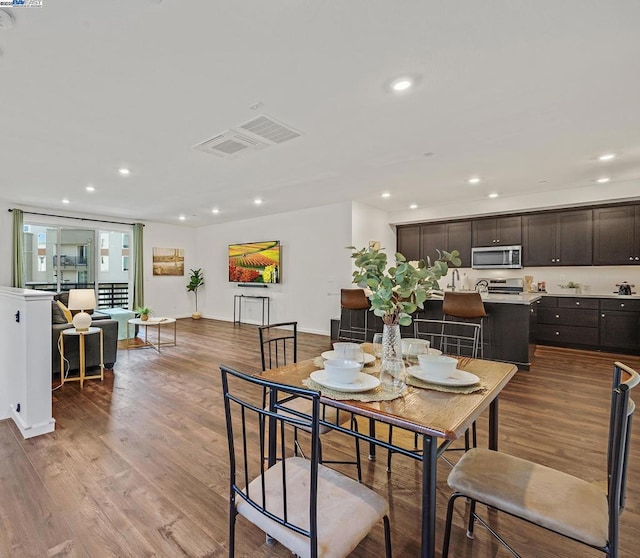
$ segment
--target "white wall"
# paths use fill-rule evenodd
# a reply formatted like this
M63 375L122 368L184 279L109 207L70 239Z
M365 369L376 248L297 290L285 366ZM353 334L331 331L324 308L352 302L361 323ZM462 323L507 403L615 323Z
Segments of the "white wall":
M194 295L185 289L189 281L189 269L203 267L196 249L196 229L182 226L177 226L155 223L146 223L143 235L144 240L145 296L145 305L151 308L155 316L178 317L189 317L195 310L195 302ZM152 251L155 248L184 248L184 258L185 276L154 276L152 272ZM203 310L202 297L199 293L199 308Z
M350 252L345 248L352 244L351 203L342 203L288 213L205 227L197 229L198 267L203 267L205 284L201 292L201 310L206 317L232 321L234 294L269 295L271 307L271 323L286 321L298 321L300 330L328 335L331 318L339 317L339 288L350 285L351 271ZM281 244L281 283L264 288L243 288L228 282L227 251L228 243L280 240ZM242 320L251 323L260 323L261 309L259 302L250 300L244 302Z
M369 246L369 241L379 241L391 262L396 249L396 239L395 226L390 225L388 213L368 205L353 202L352 207L352 244L358 249Z

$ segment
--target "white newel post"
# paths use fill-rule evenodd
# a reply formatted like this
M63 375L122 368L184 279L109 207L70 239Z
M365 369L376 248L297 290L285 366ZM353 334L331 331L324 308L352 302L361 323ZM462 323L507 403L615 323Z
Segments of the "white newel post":
M25 438L29 438L54 431L55 420L52 416L51 375L51 302L54 294L48 292L6 287L0 287L0 419L12 418Z

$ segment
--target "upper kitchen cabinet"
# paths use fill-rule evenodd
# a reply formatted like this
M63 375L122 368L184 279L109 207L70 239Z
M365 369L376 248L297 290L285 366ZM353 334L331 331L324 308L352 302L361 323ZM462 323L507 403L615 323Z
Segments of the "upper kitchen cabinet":
M397 228L397 251L401 253L409 260L416 260L420 259L420 225L411 225L409 226L402 226Z
M421 258L430 258L431 262L438 259L438 250L444 250L450 252L457 249L460 253L461 267L470 267L471 263L471 221L462 221L458 222L434 223L425 224L420 227Z
M585 210L567 211L528 215L522 216L523 252L523 266L529 267L591 265L593 252L593 210Z
M479 219L472 221L472 247L478 247L493 246L498 244L503 245L520 245L522 242L522 216L510 216L497 218Z
M594 265L621 265L640 264L640 205L619 206L598 208L594 209Z

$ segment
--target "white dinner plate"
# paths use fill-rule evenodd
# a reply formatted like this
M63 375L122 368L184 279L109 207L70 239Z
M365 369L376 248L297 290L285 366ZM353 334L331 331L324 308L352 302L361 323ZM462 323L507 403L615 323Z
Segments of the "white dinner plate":
M323 386L337 391L346 392L361 392L368 391L375 388L380 385L380 381L377 377L364 373L360 373L354 382L349 384L332 381L326 378L326 370L317 370L310 374L311 379Z
M474 374L461 370L456 369L452 374L444 378L431 376L429 372L422 369L418 366L412 366L407 369L409 374L423 381L440 385L455 386L467 386L475 384L480 381L479 377Z
M325 360L330 359L343 359L344 357L338 355L335 350L326 351L320 354ZM371 354L364 352L364 363L367 364L371 363L375 361L375 356Z

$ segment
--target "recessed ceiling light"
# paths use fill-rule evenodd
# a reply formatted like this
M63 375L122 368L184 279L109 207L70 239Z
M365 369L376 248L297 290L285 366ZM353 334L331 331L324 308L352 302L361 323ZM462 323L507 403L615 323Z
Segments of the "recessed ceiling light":
M214 208L213 210L212 208L212 213L215 214L219 214L220 210L218 208Z
M95 191L95 187L91 185L89 185L85 188L87 192L93 192Z
M258 198L254 199L254 204L257 205L263 204L262 203L262 199Z
M186 218L185 215L180 215L179 218L179 220L183 221L187 219Z
M414 203L415 204L412 204L408 207L411 209L417 209L418 205Z
M392 195L388 192L383 192L385 193L382 193L381 197L384 198L388 198Z
M412 87L413 83L412 79L408 77L404 77L394 80L391 85L391 89L396 92L401 92L406 90Z
M597 182L602 184L603 183L607 183L611 180L610 179L609 177L602 177L598 179L597 178Z
M490 198L495 198L499 197L499 194L497 193L491 193L487 196Z
M612 153L608 153L600 156L599 155L599 160L602 161L608 161L614 159L616 156L616 154Z
M70 200L65 198L66 199L63 199L61 200L63 204L69 204L70 202Z
M480 183L481 179L478 177L471 177L468 181L469 184L476 184Z
M122 167L118 169L118 171L121 175L126 176L130 174L130 170L128 168Z

